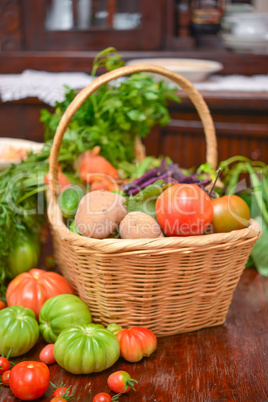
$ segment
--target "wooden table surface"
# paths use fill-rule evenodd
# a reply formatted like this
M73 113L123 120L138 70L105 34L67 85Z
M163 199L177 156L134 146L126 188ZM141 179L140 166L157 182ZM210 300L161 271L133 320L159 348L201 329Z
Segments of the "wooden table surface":
M119 370L128 371L133 378L139 381L136 393L132 390L120 398L121 401L154 402L199 402L222 401L261 402L268 401L268 279L261 276L253 269L246 269L243 274L235 293L225 324L221 326L190 333L167 337L158 339L158 346L156 352L150 357L136 364L128 363L120 359L113 367L101 373L77 376L70 374L56 364L49 366L51 374L51 381L58 385L63 381L67 386L72 385L72 390L76 395L76 401L83 402L91 402L95 394L99 392L107 392L113 395L107 385L107 378L113 372ZM11 359L16 363L25 360L38 360L39 353L46 344L41 338L36 346L24 356ZM7 387L3 387L0 393L0 402L18 401ZM46 394L37 400L41 402L51 400L48 394L52 391L51 385ZM51 252L50 245L46 245L42 256Z

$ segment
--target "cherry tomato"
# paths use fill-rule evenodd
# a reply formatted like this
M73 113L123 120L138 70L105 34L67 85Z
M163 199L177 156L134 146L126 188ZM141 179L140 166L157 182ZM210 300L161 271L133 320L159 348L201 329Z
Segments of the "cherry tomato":
M33 400L38 398L44 394L49 386L50 374L49 370L46 364L42 362L28 361L23 361L12 368L10 375L10 387L14 395L18 398L25 400Z
M45 267L49 270L53 269L54 267L55 269L56 264L55 257L52 255L47 255L45 258L44 263Z
M137 381L133 379L132 380L130 376L127 372L123 371L118 371L111 374L108 378L108 385L112 391L116 392L117 393L127 393L131 388L135 391L134 384L138 382Z
M50 402L58 402L67 401L65 398L61 397L53 397L53 400L52 398Z
M95 395L93 399L93 402L113 402L118 401L119 396L121 396L121 393L117 394L112 397L109 394L105 393L99 393Z
M209 196L199 187L195 184L190 184L180 183L172 186L166 189L158 198L155 206L156 218L163 232L168 236L186 236L199 235L203 234L213 218L213 207Z
M54 344L48 344L42 349L39 355L39 357L40 361L48 365L52 364L56 362L56 360L54 356Z
M74 395L73 393L72 395L70 388L72 387L70 386L67 388L62 381L59 387L51 382L50 384L51 384L54 390L53 395L53 397L60 397L64 399L65 401L65 397L67 400L71 400Z
M1 356L0 357L0 375L4 373L6 371L10 369L10 363L8 359L8 358Z
M70 396L71 394L71 392L69 388L65 387L60 387L56 389L53 394L53 397L63 397Z
M9 370L5 371L2 375L2 376L1 380L3 385L5 386L9 386L9 382L10 374L11 370Z
M214 212L212 221L213 231L215 233L229 232L233 230L237 230L242 229L248 226L250 218L250 210L248 206L245 201L241 198L235 195L227 195L220 198L213 199L212 202Z
M93 399L93 402L111 402L112 400L111 396L109 394L105 393L99 393L95 395Z
M0 310L4 309L6 306L5 302L1 300L0 301Z

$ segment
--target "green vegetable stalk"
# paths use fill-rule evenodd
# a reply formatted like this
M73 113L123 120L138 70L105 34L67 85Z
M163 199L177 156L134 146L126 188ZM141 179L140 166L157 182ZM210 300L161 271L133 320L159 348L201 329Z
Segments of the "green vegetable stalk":
M256 220L261 226L263 234L257 242L252 250L250 262L254 264L259 273L268 277L268 251L267 247L268 241L268 165L259 161L253 161L243 156L234 156L221 163L220 166L223 170L222 177L225 187L225 194L236 194L242 197L248 204L250 208L252 218Z

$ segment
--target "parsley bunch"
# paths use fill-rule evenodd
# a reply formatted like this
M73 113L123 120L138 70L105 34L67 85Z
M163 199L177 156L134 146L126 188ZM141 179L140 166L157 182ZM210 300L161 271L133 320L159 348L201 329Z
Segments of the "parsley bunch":
M137 136L144 138L151 130L152 126L158 124L165 126L171 120L166 101L171 100L179 102L179 98L175 96L176 88L172 88L164 81L157 82L153 76L145 73L138 73L102 86L99 90L87 99L75 114L64 137L65 149L65 157L62 152L62 157L70 162L75 160L76 155L97 145L101 147L101 154L117 168L122 161L133 162L135 158L134 151L135 140ZM51 140L54 136L58 124L63 114L76 95L78 91L66 87L65 100L61 102L57 102L53 114L45 110L41 110L41 120L44 124L46 140ZM114 48L109 48L96 56L93 64L92 77L94 78L98 68L104 66L109 70L122 66L121 56L117 54Z

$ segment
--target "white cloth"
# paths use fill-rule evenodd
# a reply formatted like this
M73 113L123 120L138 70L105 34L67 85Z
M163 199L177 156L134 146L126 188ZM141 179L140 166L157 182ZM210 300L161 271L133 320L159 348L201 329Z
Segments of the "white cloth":
M236 75L222 76L216 75L212 76L206 81L194 84L198 90L219 91L217 90L226 91L235 91L264 92L268 91L268 74L266 75L258 75L250 76Z
M66 90L64 85L67 85L72 88L83 88L89 84L93 80L87 73L52 73L43 71L25 70L22 74L12 75L7 74L5 75L0 75L0 95L3 102L17 100L29 97L36 97L45 103L54 106L56 101L63 101Z
M0 95L3 102L22 99L28 97L36 97L49 105L54 106L56 101L60 101L64 100L64 95L65 91L64 85L77 89L85 88L93 79L87 74L78 72L68 73L52 73L43 71L25 70L22 74L0 75ZM259 92L268 91L268 74L266 75L257 75L253 76L233 75L227 76L213 75L204 82L194 83L195 87L199 90L218 91L218 90L227 91L248 91Z

